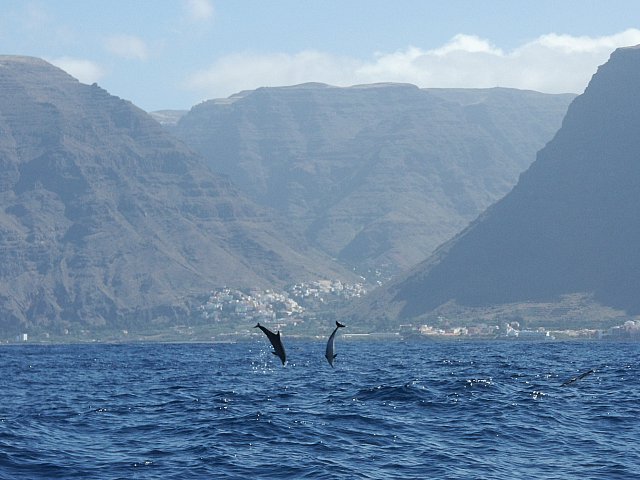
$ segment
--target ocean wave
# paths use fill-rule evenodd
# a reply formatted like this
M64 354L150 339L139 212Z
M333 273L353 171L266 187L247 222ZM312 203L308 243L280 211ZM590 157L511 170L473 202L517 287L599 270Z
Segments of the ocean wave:
M96 480L119 478L385 479L466 478L505 479L532 477L549 478L634 478L640 459L640 423L635 420L640 394L639 345L545 343L540 345L430 342L422 344L342 342L337 368L329 368L318 344L301 342L291 349L292 363L283 368L278 359L240 344L224 346L224 363L209 346L181 345L78 345L47 347L25 346L0 349L0 479L91 478ZM596 371L564 388L561 383L591 368Z

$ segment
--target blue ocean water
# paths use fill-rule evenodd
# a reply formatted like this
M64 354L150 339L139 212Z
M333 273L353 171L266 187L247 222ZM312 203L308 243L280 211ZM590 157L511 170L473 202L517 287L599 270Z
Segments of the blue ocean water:
M325 344L317 342L286 342L289 362L285 368L270 352L265 336L242 344L189 344L14 346L0 347L0 479L188 479L201 478L224 479L517 479L522 478L567 479L640 478L640 343L516 342L361 342L336 340L338 356L333 370L323 357ZM561 383L591 368L596 372L565 387Z

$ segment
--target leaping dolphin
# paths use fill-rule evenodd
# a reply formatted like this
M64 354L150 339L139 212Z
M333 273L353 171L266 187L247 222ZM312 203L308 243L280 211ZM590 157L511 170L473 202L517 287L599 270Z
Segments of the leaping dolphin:
M286 361L286 356L284 348L281 339L279 330L276 334L271 331L258 323L254 328L258 328L264 332L268 338L274 349L273 354L279 357L284 366Z
M343 328L346 326L336 321L336 327L330 336L326 347L326 351L325 356L330 365L333 367L333 362L337 354L334 354L335 346L335 336L339 328Z

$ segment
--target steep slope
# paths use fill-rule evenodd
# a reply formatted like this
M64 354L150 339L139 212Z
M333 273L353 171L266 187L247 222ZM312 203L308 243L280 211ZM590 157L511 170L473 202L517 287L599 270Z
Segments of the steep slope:
M538 154L537 159L521 177L513 191L490 208L458 236L440 248L434 255L403 278L379 290L362 305L362 321L368 315L386 316L388 320L395 322L422 317L448 303L469 307L484 307L522 302L559 302L564 296L579 294L589 298L596 305L603 305L634 315L640 313L640 213L640 48L617 49L607 63L599 68L585 92L571 104L559 132Z
M212 174L199 157L170 135L143 111L93 85L85 85L42 60L26 57L0 56L0 207L0 329L6 333L38 326L61 330L72 324L111 327L181 315L190 295L221 285L264 286L335 274L330 261L312 252L291 248L297 238L276 224L264 210L244 198L227 181Z
M412 85L384 84L340 88L319 84L305 84L291 87L265 88L243 92L226 99L206 101L182 117L173 131L187 143L206 157L214 170L228 175L245 193L258 202L275 209L312 244L341 261L362 270L382 269L391 274L412 266L430 254L435 247L458 232L490 204L508 192L535 155L556 131L573 95L546 95L534 92L500 89L478 90L422 90Z

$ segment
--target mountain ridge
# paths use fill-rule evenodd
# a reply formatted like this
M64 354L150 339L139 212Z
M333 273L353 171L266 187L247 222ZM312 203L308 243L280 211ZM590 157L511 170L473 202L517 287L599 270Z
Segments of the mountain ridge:
M351 274L319 253L307 248L273 218L268 211L248 200L224 178L212 174L199 157L132 103L113 96L95 84L85 85L39 58L1 56L0 71L0 247L4 259L0 267L0 328L13 332L45 327L57 332L69 327L117 328L183 319L188 314L191 296L221 286L271 286L304 279L330 276L349 278Z
M487 206L510 190L520 172L530 164L536 151L555 133L572 95L550 95L511 89L421 89L411 84L383 84L336 87L328 85L304 84L285 87L265 87L231 96L228 100L210 100L193 107L171 131L199 153L220 152L208 161L212 170L229 176L251 199L278 212L312 245L362 272L382 269L393 275L422 261L435 247L463 228Z
M442 246L427 260L402 277L374 293L370 301L360 306L367 312L397 322L433 317L434 312L452 302L459 306L459 314L464 315L465 306L469 310L529 302L561 304L564 296L580 295L588 299L593 308L611 307L620 315L636 315L640 313L640 304L634 288L640 284L640 256L634 247L640 239L640 219L633 207L640 202L640 163L638 159L640 144L636 126L640 121L640 48L615 50L607 63L600 67L583 93L571 103L558 133L538 154L535 162L521 175L518 183L510 193L490 207L467 228Z

